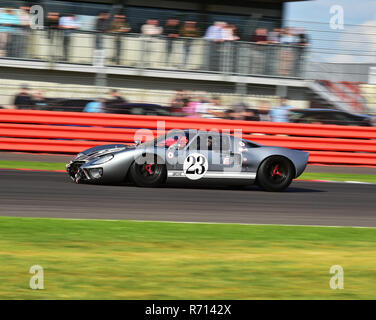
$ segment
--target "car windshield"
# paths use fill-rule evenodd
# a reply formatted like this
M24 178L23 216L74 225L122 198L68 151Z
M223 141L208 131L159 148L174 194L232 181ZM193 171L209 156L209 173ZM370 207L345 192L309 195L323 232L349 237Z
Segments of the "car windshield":
M143 143L142 146L146 146L148 147L152 146L157 147L163 147L167 148L177 144L181 147L185 146L188 142L187 134L183 131L178 131L174 132L174 131L168 133L164 135L158 136L156 139Z

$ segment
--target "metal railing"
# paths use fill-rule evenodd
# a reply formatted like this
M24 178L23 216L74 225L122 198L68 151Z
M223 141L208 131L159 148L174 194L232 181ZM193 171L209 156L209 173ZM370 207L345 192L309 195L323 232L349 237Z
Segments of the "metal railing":
M305 55L305 47L294 45L272 44L262 44L240 41L227 41L217 42L200 38L184 38L172 39L164 36L150 37L139 34L118 34L75 31L68 32L56 29L34 30L15 28L11 32L0 32L0 56L4 58L29 59L42 61L74 63L92 65L102 60L104 66L113 66L183 71L209 72L225 74L288 77L302 78Z

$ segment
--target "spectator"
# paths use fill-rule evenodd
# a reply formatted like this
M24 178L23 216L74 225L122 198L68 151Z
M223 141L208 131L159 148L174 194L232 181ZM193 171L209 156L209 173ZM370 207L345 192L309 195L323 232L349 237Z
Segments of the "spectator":
M96 32L95 43L95 47L98 51L103 49L103 45L104 33L108 31L109 27L109 20L110 14L107 12L101 12L98 16L96 23Z
M298 34L297 39L298 37L297 41L298 39L297 45L304 47L311 45L309 43L307 34L303 32L302 32Z
M253 74L266 74L268 65L267 61L268 47L263 46L268 43L268 30L264 28L257 28L251 38L251 42L256 43L251 45L251 49L250 52L252 64L251 63L250 72Z
M255 109L247 106L244 111L243 116L243 120L248 121L260 121L260 116L258 110Z
M214 22L214 24L208 28L206 32L204 37L208 42L208 47L209 45L208 52L209 52L207 64L210 71L219 71L220 59L220 53L221 45L224 40L223 33L223 29L227 23L224 22Z
M3 56L12 55L13 52L8 52L9 49L11 49L9 45L12 43L12 36L16 31L16 27L20 25L20 22L18 17L15 13L13 9L8 8L3 11L5 12L0 13L0 57Z
M206 114L201 117L207 118L218 119L225 118L226 114L226 110L224 106L221 105L221 102L219 97L218 96L214 96L209 104L206 105Z
M46 20L46 27L48 30L48 39L52 41L54 41L54 40L57 35L59 27L59 21L60 17L58 12L48 12Z
M273 122L289 122L289 110L293 108L292 106L288 104L288 102L287 98L282 98L281 97L279 106L276 107L271 109L269 115L270 113L270 117Z
M154 38L162 34L163 30L163 28L159 26L159 21L156 19L150 19L146 21L146 23L141 28L141 32L143 39L144 37L143 44L143 48L141 54L141 62L144 66L148 66L149 64L149 57L151 49L152 46L154 42Z
M223 41L222 28L227 24L223 22L214 22L214 24L208 27L208 28L205 34L204 38L208 40L216 41L220 42Z
M289 44L287 45L293 44L297 42L297 39L292 29L290 28L285 28L284 30L283 28L280 38L280 43L285 44Z
M68 61L69 55L69 49L71 42L71 36L73 32L73 31L78 29L80 25L78 20L76 16L73 14L69 14L69 15L61 17L59 20L59 28L63 30L63 59L64 61Z
M308 36L304 33L304 28L297 36L297 41L295 50L296 54L295 63L295 76L300 77L302 76L304 58L306 50L306 48L310 45L308 40Z
M52 60L56 60L58 54L57 53L57 43L59 40L59 21L60 17L58 12L48 12L45 25L46 25L47 31L47 36L51 44L50 47L50 53Z
M194 39L200 36L200 34L199 30L196 25L197 25L197 21L185 21L184 25L181 28L180 33L181 37L184 37L184 49L183 68L186 68L189 58L191 50L192 43Z
M285 76L290 76L293 70L292 71L294 64L294 53L295 47L294 49L291 45L296 43L296 39L291 29L290 28L286 28L282 30L281 34L280 41L283 45L280 49L280 67L279 74Z
M31 109L33 105L33 101L32 97L29 93L29 89L27 85L22 85L19 93L15 96L14 103L16 109L24 110L25 109Z
M39 90L38 90L33 94L32 100L33 108L38 110L42 110L46 108L48 105L47 100L44 96L43 91Z
M231 108L227 110L227 117L228 119L237 120L244 120L244 115L245 111L248 106L248 105L243 102L238 102L234 104L233 104Z
M187 104L185 104L183 108L183 112L186 117L194 118L198 117L196 110L199 103L197 99L193 97L188 98L184 99L184 102L187 102Z
M30 13L30 7L26 6L21 6L19 12L19 17L21 28L19 36L18 47L17 53L16 51L17 57L26 57L27 51L27 43L30 32L30 27L31 19L29 11Z
M280 43L281 29L277 28L274 28L273 31L271 31L268 33L267 42L271 44L278 44Z
M225 41L230 41L239 40L239 38L235 33L236 28L234 25L226 24L224 24L222 30L222 39Z
M180 35L179 32L179 26L180 22L177 18L173 18L167 20L164 30L164 33L166 37L166 63L167 65L171 54L173 50L173 45L176 39L178 39Z
M112 60L115 64L120 64L120 58L122 54L122 52L124 48L122 48L122 42L123 36L131 31L131 29L127 21L126 20L126 16L124 15L115 15L114 20L111 27L111 32L115 34L115 55Z
M186 101L185 102L186 96L184 90L180 89L178 90L177 90L175 95L170 104L171 113L174 115L176 115L181 114Z
M93 113L97 113L104 112L104 106L105 100L103 99L96 99L96 100L89 102L85 107L83 111L86 112Z
M253 42L259 44L267 44L268 42L268 30L264 28L257 28L251 38L251 42Z
M222 65L224 68L224 72L230 73L235 71L236 69L238 59L238 55L237 46L234 45L234 41L240 40L239 39L239 38L236 34L236 27L233 25L228 24L223 26L222 33L224 42L223 47L223 54Z
M259 105L258 106L258 112L260 117L260 121L271 121L270 114L269 115L270 109L270 103L267 101L260 101Z
M116 107L126 104L128 101L122 97L118 91L119 90L113 89L109 92L109 95L112 97L106 101L106 111L114 111L111 109L116 109Z
M212 114L208 114L208 108L210 108L210 102L207 97L207 93L205 92L197 92L199 98L196 107L196 114L200 117L210 117L211 115Z

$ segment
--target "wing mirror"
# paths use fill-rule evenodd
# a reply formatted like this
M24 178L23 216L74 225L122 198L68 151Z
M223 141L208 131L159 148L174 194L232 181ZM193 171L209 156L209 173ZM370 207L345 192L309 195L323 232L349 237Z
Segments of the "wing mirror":
M141 144L141 140L136 140L135 142L136 146L142 145Z

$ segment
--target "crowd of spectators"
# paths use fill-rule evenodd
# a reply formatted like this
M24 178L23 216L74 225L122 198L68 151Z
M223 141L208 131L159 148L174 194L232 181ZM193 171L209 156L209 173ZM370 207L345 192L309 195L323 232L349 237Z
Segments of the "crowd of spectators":
M13 56L18 56L22 52L26 52L26 42L27 36L30 31L30 22L31 18L29 13L30 9L28 6L22 6L16 11L10 8L6 8L0 11L0 57L8 55Z
M31 90L27 84L23 84L20 88L19 92L15 95L12 106L16 109L21 110L26 110L30 109L37 110L45 110L46 108L51 106L56 99L52 98L45 98L43 90ZM128 103L128 100L121 96L118 90L114 89L111 89L108 94L109 98L100 98L92 100L89 99L87 104L83 110L85 112L97 113L101 112L105 113L108 112L117 106L120 106Z
M288 102L287 98L281 98L277 106L271 107L269 100L261 100L256 107L251 106L244 102L237 102L229 105L222 102L220 97L216 95L212 96L206 92L202 91L193 92L191 91L177 90L168 107L170 116L215 119L244 120L255 121L264 121L285 122L289 122L289 110L293 108ZM26 84L22 84L19 91L15 96L13 103L14 108L19 109L25 109L44 110L54 99L45 97L42 90L38 90L32 91ZM117 107L126 105L130 102L120 94L119 90L111 89L108 93L108 97L89 100L83 109L84 112L97 113L112 113Z
M29 109L43 109L47 104L47 100L44 96L43 91L39 90L33 91L32 93L27 84L22 84L24 85L21 85L20 91L15 95L13 104L16 109L26 110Z
M181 90L178 90L175 95L170 104L170 108L172 116L178 116L198 118L223 119L236 120L261 121L289 122L289 110L294 107L288 103L288 99L286 97L282 97L277 105L272 107L269 101L265 100L261 100L256 107L251 106L244 102L239 102L229 105L223 104L218 96L214 96L210 97L207 92L193 92Z
M110 33L114 35L115 47L113 62L119 64L120 52L129 49L122 47L125 43L120 39L130 33L137 34L144 38L141 63L149 61L148 57L151 51L151 45L155 39L162 36L166 39L165 59L168 63L176 40L183 41L184 53L180 67L186 65L191 52L192 43L195 38L201 38L207 40L206 54L207 58L205 62L211 70L216 71L220 70L219 56L221 52L225 51L231 54L233 60L229 63L234 63L239 54L237 46L232 45L239 40L260 45L277 44L287 45L304 48L310 44L304 29L290 28L275 28L271 30L264 28L256 28L251 36L242 34L236 25L221 21L217 21L208 26L193 20L182 20L177 17L171 17L163 23L157 19L149 19L136 30L132 28L125 14L117 13L102 12L97 15L94 25L95 38L94 49L103 49L104 35ZM21 57L26 54L26 45L30 22L30 8L25 5L17 9L8 8L0 9L0 56L12 56ZM45 27L48 31L49 40L54 41L58 35L63 49L60 55L63 60L69 60L70 52L71 37L74 31L81 29L83 23L78 15L55 12L47 12L45 20ZM282 53L282 60L290 61L300 59L301 49L293 58L288 51ZM290 70L295 66L289 65Z

